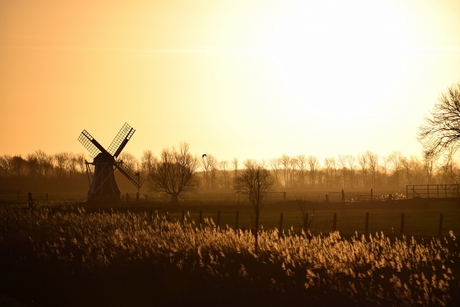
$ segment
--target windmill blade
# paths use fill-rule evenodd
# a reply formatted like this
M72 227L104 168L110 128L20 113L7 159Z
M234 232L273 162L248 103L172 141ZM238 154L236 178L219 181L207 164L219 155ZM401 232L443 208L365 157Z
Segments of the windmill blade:
M120 130L108 148L108 151L112 156L117 157L121 152L136 130L126 123L125 123Z
M136 173L133 169L126 165L122 162L118 162L116 163L115 164L116 168L123 174L139 189L142 185L144 181L144 179L138 175L140 173Z
M78 139L83 145L90 153L93 157L97 156L98 154L102 152L106 152L106 151L86 130L83 130Z

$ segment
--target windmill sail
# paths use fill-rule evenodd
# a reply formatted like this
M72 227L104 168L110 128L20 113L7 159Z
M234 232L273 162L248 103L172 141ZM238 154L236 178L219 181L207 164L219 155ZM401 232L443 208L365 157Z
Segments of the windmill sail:
M86 130L83 130L78 139L90 153L93 157L95 157L102 152L106 152L106 151Z
M113 156L117 158L136 130L126 123L125 123L120 130L112 142L109 146L107 151Z
M138 175L140 174L138 173L137 173L131 168L122 162L120 162L115 164L116 168L123 174L138 188L140 188L144 181L144 179Z

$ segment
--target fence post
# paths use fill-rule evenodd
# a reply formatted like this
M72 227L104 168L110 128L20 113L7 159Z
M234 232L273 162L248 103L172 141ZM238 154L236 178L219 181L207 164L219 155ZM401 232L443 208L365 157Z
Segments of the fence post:
M337 215L338 214L334 213L333 222L333 226L332 231L334 231L335 233L336 229L337 217Z
M283 231L283 213L280 213L280 217L279 228L279 233L280 235Z
M443 215L444 214L440 213L439 228L439 229L438 235L440 236L442 235L443 221Z
M216 229L217 228L221 227L220 226L220 214L221 214L220 210L218 210L217 215Z
M33 207L33 203L32 192L28 192L28 204L29 208L32 208Z
M236 214L236 219L235 230L238 230L239 220L239 212L237 209Z
M403 235L404 231L405 215L405 213L401 213L401 225L400 234Z
M370 213L366 212L365 227L365 234L367 235L369 232L369 214Z
M370 198L372 202L373 199L373 188L371 188L370 193Z
M306 235L308 231L308 213L305 213L304 222L304 231Z

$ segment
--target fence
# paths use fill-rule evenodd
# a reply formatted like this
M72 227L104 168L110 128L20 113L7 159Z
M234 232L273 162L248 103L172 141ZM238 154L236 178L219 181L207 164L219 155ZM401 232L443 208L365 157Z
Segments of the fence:
M460 196L459 184L427 184L425 185L406 185L406 194L407 198L455 198Z
M460 211L452 213L422 212L397 213L393 212L377 213L364 212L344 214L330 213L306 213L302 218L299 214L285 213L273 214L269 216L261 215L260 220L261 229L272 229L276 227L282 232L290 229L297 233L301 232L317 234L338 231L344 235L357 233L366 234L381 232L387 235L441 236L446 235L451 231L455 233L460 233L460 226L457 222L460 218ZM253 222L248 213L237 210L232 212L217 210L217 212L205 212L201 210L187 213L183 209L182 212L165 212L166 218L170 221L178 221L184 224L185 218L189 222L193 222L199 227L205 226L205 219L212 219L215 227L229 227L235 229L247 229L254 228ZM150 210L147 214L152 221L153 210Z

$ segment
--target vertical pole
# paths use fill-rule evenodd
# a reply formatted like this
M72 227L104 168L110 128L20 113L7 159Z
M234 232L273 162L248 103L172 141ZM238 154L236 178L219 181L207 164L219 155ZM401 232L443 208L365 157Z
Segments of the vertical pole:
M401 213L401 219L400 234L403 235L404 233L404 229L405 217L405 213Z
M283 213L281 213L280 215L279 230L280 235L283 231Z
M370 198L372 202L373 199L373 188L371 188L370 193Z
M218 210L217 215L217 220L216 227L219 228L220 226L220 214L221 214L220 210Z
M33 207L33 203L32 192L28 192L28 204L29 208L32 208Z
M443 221L443 215L444 214L440 213L439 228L438 235L440 236L442 235Z
M308 231L308 213L305 213L304 222L304 231L306 235Z
M239 222L239 212L237 209L236 213L236 217L235 230L238 230Z
M370 213L366 212L365 227L365 234L367 235L369 232L369 214Z
M334 231L335 233L336 229L337 219L337 215L338 214L334 213L333 220L333 226L332 231Z

